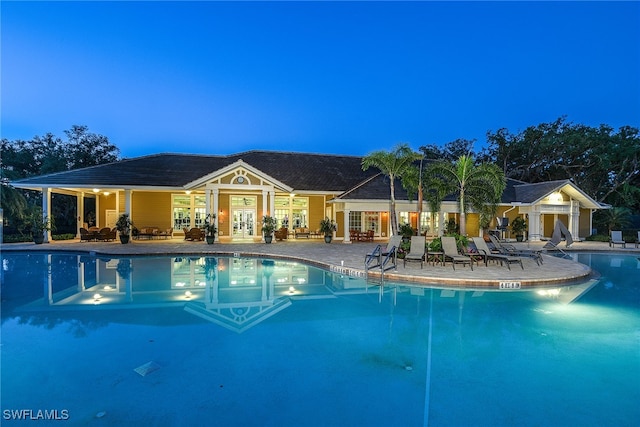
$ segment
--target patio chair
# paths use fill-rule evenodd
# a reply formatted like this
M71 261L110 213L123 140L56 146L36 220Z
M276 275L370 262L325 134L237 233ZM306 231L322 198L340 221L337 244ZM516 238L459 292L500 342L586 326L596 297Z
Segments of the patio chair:
M385 248L382 248L381 252L381 256L385 256L389 255L393 250L394 256L397 252L397 250L400 246L401 240L401 236L397 235L398 236L391 236Z
M450 260L455 271L455 264L469 264L472 271L473 271L473 259L469 256L461 255L459 254L455 237L445 236L441 237L443 252L444 252L445 262Z
M281 241L287 239L288 237L288 228L284 227L281 227L281 228L277 230L274 232L274 236L277 241Z
M485 242L484 238L480 237L473 237L472 240L476 247L478 251L478 253L483 255L485 263L485 266L488 266L488 260L494 260L499 261L501 265L505 262L510 271L510 264L515 263L519 263L522 269L524 269L523 264L521 258L505 255L492 253Z
M189 240L196 241L204 240L204 230L200 230L202 229L196 227L189 230L185 232L185 240Z
M404 265L405 269L407 261L419 261L422 270L423 264L426 257L426 252L425 241L424 236L412 236L410 245L410 252L405 254L403 266Z
M495 236L490 235L489 237L491 242L496 250L498 254L513 256L527 256L533 258L538 266L543 264L542 251L538 250L519 249L512 245L508 244L501 243Z
M163 237L166 239L171 238L173 234L173 227L166 229L163 231L159 231L157 234L158 237Z
M626 242L623 238L622 235L622 231L618 230L616 231L611 231L610 233L609 246L615 248L616 244L620 245L624 248L626 248Z
M115 240L117 236L117 232L116 227L112 229L108 227L103 227L99 232L97 239L103 241L113 241Z
M91 232L89 232L89 230L85 228L80 228L80 240L81 242L86 241L91 241L95 239L95 234Z

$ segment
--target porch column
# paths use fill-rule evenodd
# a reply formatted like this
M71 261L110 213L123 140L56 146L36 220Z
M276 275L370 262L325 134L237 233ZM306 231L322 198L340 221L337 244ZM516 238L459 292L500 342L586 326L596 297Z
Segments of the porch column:
M262 208L263 216L268 215L273 216L273 215L268 209L268 196L269 194L267 190L262 190Z
M51 189L47 187L42 189L42 208L43 216L47 216L51 219L50 207L51 205ZM49 230L44 232L44 242L47 243L51 240L51 231Z
M529 221L528 219L529 232L528 239L531 241L540 241L542 232L541 231L541 222L540 205L534 205L529 213Z
M80 228L82 228L84 224L85 213L84 200L84 192L82 192L76 195L77 203L77 228L76 233L79 237L80 233Z
M211 192L212 191L207 188L204 192L204 210L208 216L211 212Z
M270 215L274 216L275 214L275 191L271 190L270 192L269 190L269 209Z
M131 212L132 206L132 190L128 189L125 189L125 213L129 214L129 217L132 221L132 216ZM131 233L131 229L130 228L129 233Z
M343 228L344 230L344 238L343 243L348 244L352 243L350 240L349 218L350 214L350 210L344 210Z
M219 212L218 214L219 206L219 191L218 188L208 191L208 197L210 197L212 204L208 204L208 206L212 206L212 212L215 216L214 223L217 229L219 230ZM215 236L215 241L219 241L219 231Z
M579 225L580 205L578 201L572 199L570 202L570 207L569 220L568 228L573 238L576 240L579 238Z

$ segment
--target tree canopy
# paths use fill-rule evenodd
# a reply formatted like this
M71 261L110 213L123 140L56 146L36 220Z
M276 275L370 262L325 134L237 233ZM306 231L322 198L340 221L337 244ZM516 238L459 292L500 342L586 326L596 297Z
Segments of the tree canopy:
M564 179L570 179L595 200L617 206L625 206L636 211L640 211L640 135L638 129L628 126L621 127L616 131L608 125L593 127L568 122L564 116L553 122L531 126L515 135L505 128L487 134L488 147L483 150L481 158L486 161L493 161L501 167L507 177L532 183Z
M19 140L10 141L4 137L0 142L0 151L2 155L0 159L1 189L1 206L5 211L5 219L17 228L21 226L27 216L27 211L41 202L41 195L36 192L16 189L10 186L12 181L24 178L113 162L119 160L119 149L108 141L108 137L90 132L87 126L73 125L70 129L65 131L66 141L50 133L40 136L35 136L30 140ZM60 225L75 221L75 199L56 194L52 201L52 211Z
M396 215L395 186L395 179L400 178L410 169L413 162L421 158L421 155L413 151L407 143L397 145L392 151L376 151L369 154L362 159L362 169L366 170L372 167L376 167L385 175L389 177L390 187L390 197L391 203L390 218L393 235L398 235L398 227Z
M472 156L462 155L454 163L446 160L432 162L425 170L425 177L435 195L440 198L448 194L456 194L459 205L460 219L459 223L461 235L466 235L466 214L470 208L482 213L496 209L506 185L505 177L501 169L492 163L484 163L476 164Z

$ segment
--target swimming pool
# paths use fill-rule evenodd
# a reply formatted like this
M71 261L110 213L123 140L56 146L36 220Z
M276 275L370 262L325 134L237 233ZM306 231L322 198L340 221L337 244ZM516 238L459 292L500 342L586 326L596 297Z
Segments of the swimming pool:
M347 277L301 264L263 259L189 257L143 257L120 260L77 254L3 253L2 258L2 414L5 425L19 424L15 415L37 417L38 413L68 417L65 425L136 425L327 426L454 426L487 425L496 426L637 425L640 421L640 289L637 283L640 262L635 256L584 254L573 255L602 275L599 281L556 291L485 292L386 284L383 290L361 278Z

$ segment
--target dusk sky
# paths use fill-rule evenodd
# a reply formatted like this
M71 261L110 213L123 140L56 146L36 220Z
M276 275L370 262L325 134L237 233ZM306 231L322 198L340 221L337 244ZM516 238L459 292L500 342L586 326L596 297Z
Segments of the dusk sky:
M603 125L640 127L640 2L257 2L1 2L1 136L10 140L30 138L50 132L60 137L75 124L88 126L90 131L107 136L125 158L162 152L225 154L255 149L364 155L374 150L387 149L399 142L407 142L415 149L424 144L443 144L458 138L477 139L476 150L484 144L487 132L505 127L513 132L566 115L568 121L594 126Z

